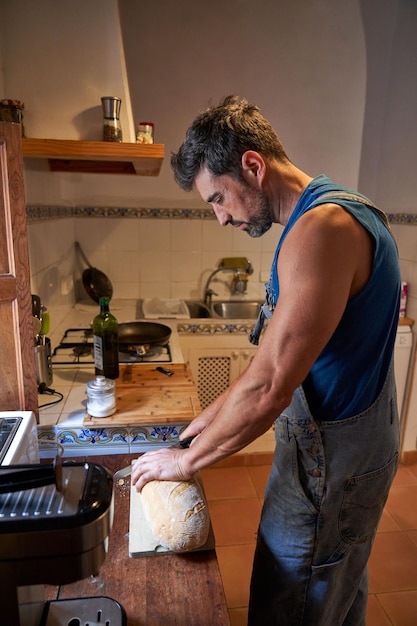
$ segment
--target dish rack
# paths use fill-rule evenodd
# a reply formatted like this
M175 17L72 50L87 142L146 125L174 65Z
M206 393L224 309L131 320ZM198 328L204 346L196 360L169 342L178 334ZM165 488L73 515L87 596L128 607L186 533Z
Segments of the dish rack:
M163 300L156 298L151 299L143 299L142 306L143 314L145 319L189 319L190 316L188 308L185 302L180 299L176 300L172 299L168 300Z

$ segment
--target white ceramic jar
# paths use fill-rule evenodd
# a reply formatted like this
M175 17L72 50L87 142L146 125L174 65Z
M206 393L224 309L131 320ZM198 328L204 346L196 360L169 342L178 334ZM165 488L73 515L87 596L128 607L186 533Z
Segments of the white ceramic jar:
M101 375L95 377L95 380L87 382L87 408L88 414L92 417L110 417L116 410L115 383L112 379L108 379Z

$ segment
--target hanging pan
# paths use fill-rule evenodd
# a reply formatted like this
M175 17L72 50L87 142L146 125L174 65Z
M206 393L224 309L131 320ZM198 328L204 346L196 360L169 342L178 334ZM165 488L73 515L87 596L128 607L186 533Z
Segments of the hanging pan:
M102 272L90 264L78 242L75 242L75 246L86 264L88 265L88 269L84 269L82 276L83 285L87 293L95 302L99 302L100 297L107 297L111 299L113 292L113 287L108 277Z

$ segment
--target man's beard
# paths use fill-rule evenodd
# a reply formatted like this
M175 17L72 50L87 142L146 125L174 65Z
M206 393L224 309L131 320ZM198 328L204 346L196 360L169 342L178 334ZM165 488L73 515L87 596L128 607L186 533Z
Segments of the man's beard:
M252 189L248 186L248 195L251 200L251 205L254 209L253 214L254 212L255 217L250 219L246 224L245 232L252 238L258 238L267 232L272 227L271 207L270 203L265 194L260 191Z

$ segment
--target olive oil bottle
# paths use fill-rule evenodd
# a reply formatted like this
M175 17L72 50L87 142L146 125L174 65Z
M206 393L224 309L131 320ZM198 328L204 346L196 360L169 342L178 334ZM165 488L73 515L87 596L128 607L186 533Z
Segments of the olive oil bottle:
M102 375L113 380L119 376L118 349L118 322L114 315L111 314L109 308L109 297L102 297L99 299L100 309L100 313L94 318L93 323L94 359L96 375Z

